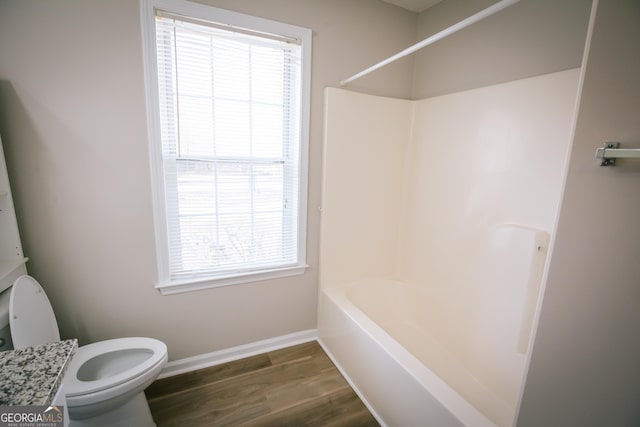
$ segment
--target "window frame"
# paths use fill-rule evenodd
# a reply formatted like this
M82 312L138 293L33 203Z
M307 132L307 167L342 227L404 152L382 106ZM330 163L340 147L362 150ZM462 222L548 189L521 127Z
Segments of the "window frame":
M307 201L311 66L311 54L312 30L304 28L183 0L140 0L143 58L147 115L147 126L151 179L157 271L157 281L155 286L163 295L293 276L303 274L306 270ZM162 148L158 76L156 50L156 36L155 23L156 9L190 18L199 19L268 34L273 34L299 40L302 48L302 79L300 99L300 124L298 198L297 263L291 266L233 273L227 275L199 276L183 279L172 279L169 270L169 237Z

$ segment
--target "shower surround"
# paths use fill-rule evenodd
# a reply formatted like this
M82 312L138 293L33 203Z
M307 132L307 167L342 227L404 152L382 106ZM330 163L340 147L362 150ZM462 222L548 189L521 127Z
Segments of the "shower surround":
M535 325L550 239L555 226L566 169L580 69L575 69L417 101L393 99L329 88L325 92L325 140L320 262L319 333L321 343L382 423L390 426L411 425L431 419L441 426L511 426L515 420Z

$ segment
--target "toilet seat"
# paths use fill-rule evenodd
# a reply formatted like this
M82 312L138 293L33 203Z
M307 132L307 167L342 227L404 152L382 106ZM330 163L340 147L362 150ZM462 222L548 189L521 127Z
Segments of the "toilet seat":
M92 400L90 395L100 392L100 396L96 396L96 400L104 399L108 389L115 388L119 385L144 377L144 373L165 362L167 358L167 349L164 343L156 339L140 337L129 337L102 341L79 347L71 360L66 374L64 378L65 392L67 399L87 397L81 400Z

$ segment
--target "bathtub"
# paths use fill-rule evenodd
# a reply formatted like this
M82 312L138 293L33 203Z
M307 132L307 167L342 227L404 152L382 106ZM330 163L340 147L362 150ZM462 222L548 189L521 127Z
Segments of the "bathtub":
M493 333L481 332L492 329L491 311L500 308L493 305L479 315L477 298L451 288L430 290L395 281L373 279L341 287L322 288L319 298L319 342L381 423L390 426L408 426L431 425L441 427L456 426L489 427L512 425L525 364L525 356L518 348L520 325L497 318L494 326L502 329L495 338Z

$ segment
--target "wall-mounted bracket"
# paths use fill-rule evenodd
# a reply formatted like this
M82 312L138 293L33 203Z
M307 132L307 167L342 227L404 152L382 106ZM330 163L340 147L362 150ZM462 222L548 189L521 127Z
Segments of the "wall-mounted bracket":
M640 149L619 149L620 143L618 142L605 142L603 147L596 150L596 158L601 159L601 166L615 166L617 158L633 158L640 159Z
M604 143L603 147L596 150L596 158L602 159L601 166L615 166L616 159L608 156L611 152L612 149L618 149L620 144L621 143L615 142L608 142ZM609 153L606 152L609 151Z

